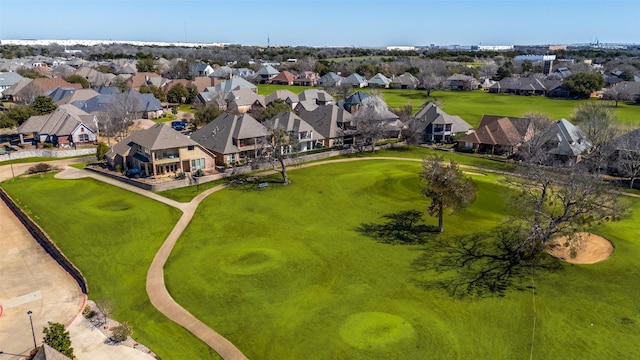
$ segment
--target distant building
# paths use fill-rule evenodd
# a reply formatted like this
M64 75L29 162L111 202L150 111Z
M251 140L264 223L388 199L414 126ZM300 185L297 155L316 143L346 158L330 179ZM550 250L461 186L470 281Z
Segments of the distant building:
M479 45L475 46L471 47L472 50L483 51L507 51L514 50L514 45Z
M411 51L416 50L416 47L414 46L388 46L387 45L386 50L391 51Z
M550 45L548 49L550 51L566 50L567 48L567 46L565 45Z

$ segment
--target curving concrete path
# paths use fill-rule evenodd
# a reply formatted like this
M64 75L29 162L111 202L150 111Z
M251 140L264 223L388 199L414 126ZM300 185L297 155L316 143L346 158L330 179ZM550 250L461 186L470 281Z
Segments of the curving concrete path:
M247 358L241 351L225 338L192 315L172 298L165 285L163 268L178 239L192 219L199 204L209 195L226 187L226 185L221 185L205 191L198 195L188 203L181 203L156 194L99 174L67 166L64 170L55 176L60 179L75 179L89 177L159 201L173 207L180 209L183 213L169 235L166 239L154 258L147 274L146 290L153 305L162 313L173 321L184 327L207 344L225 359L242 360ZM289 167L290 172L297 169L331 163L373 160L389 160L422 162L422 159L415 159L395 157L367 157L365 158L351 158L321 161L307 164L296 165ZM507 174L507 172L459 164L460 168L501 174ZM261 174L261 176L276 172L271 171ZM633 196L636 194L620 193L624 195Z

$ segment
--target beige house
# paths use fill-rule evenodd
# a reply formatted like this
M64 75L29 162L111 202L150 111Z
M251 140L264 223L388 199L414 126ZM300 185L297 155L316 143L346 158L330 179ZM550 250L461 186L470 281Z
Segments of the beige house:
M194 141L164 124L159 123L145 130L136 131L112 147L106 155L107 162L113 169L119 166L124 170L134 170L144 176L158 177L173 176L179 173L194 173L199 170L206 172L215 171L215 155Z

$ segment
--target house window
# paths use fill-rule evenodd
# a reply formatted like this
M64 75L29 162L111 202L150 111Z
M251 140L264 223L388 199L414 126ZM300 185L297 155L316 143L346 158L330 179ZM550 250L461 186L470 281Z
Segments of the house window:
M189 147L188 145L188 150L191 151L193 151L195 148L195 146L191 145Z
M89 135L83 133L78 135L78 142L88 142L89 140Z
M199 158L201 159L192 159L191 162L192 171L195 170L205 169L206 167L205 159L203 158Z

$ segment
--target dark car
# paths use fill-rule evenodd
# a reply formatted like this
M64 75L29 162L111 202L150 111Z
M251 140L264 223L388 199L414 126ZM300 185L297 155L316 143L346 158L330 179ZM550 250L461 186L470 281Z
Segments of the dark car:
M178 131L182 131L186 129L188 125L188 122L179 120L177 120L171 122L171 126L174 130Z

